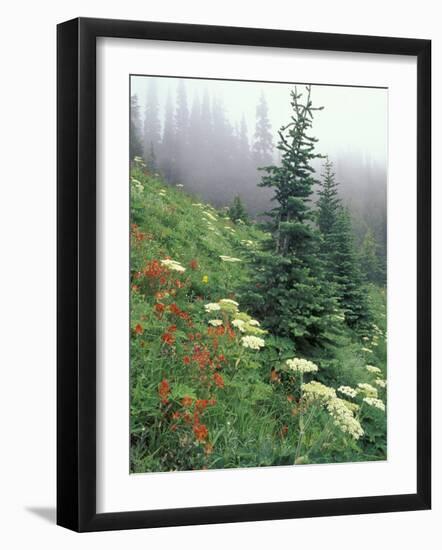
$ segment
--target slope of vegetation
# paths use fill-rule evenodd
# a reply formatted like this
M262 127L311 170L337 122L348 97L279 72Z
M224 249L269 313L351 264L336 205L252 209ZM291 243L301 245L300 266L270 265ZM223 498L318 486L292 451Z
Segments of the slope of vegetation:
M181 186L169 186L156 174L148 171L141 159L135 159L131 172L131 472L164 471L349 461L381 460L386 458L386 343L385 292L380 286L365 286L372 315L370 327L358 334L345 323L346 309L336 303L328 319L333 336L320 349L312 348L309 354L297 348L292 338L275 334L266 318L253 318L253 304L248 301L259 265L253 260L271 245L271 235L262 231L256 224L230 219L225 211L219 211L186 193Z

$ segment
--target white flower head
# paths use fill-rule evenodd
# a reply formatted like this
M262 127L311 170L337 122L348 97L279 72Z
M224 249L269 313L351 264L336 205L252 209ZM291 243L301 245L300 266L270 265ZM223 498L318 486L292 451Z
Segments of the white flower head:
M234 263L238 262L242 262L242 260L238 258L233 257L224 255L219 255L220 259L224 262Z
M381 388L386 388L387 384L386 380L381 379L377 379L374 381L374 385L375 384Z
M327 406L328 411L333 420L333 422L343 433L347 433L356 440L360 438L364 433L360 423L354 416L346 401L339 398L333 398L328 401Z
M206 311L208 313L221 310L221 306L217 303L209 303L204 306L204 307Z
M223 321L219 319L212 319L208 321L209 324L215 327L221 326L223 323Z
M371 365L367 365L366 368L367 371L374 374L380 374L382 372L380 368Z
M161 260L161 264L171 270L179 272L185 272L186 270L179 262L169 259L165 259L167 260Z
M354 398L357 396L358 392L359 391L349 386L340 386L338 389L339 392L349 397Z
M261 348L265 346L265 341L261 338L249 335L242 337L241 341L243 347L255 350L259 350Z
M382 400L372 397L366 397L362 400L369 405L374 407L382 411L385 411L385 405Z
M288 369L294 372L304 373L317 372L318 370L318 366L312 362L305 359L299 358L294 358L286 360L286 365Z
M371 397L377 397L378 393L376 388L370 384L366 383L358 383L358 387L366 396Z
M240 330L241 332L245 332L245 321L244 321L240 319L234 319L231 324L236 328Z

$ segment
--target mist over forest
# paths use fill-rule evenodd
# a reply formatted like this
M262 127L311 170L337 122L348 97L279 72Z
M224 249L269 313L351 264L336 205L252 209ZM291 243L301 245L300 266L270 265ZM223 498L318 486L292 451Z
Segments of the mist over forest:
M160 173L170 185L183 185L186 190L218 208L229 207L238 195L251 219L261 220L264 212L272 208L273 189L258 186L263 174L262 167L280 163L279 131L289 120L290 106L289 95L296 85L143 77L131 77L131 110L130 155L142 157L151 170ZM379 90L322 86L312 86L312 96L315 103L324 107L315 117L312 134L319 139L316 150L332 161L340 196L350 211L356 247L362 246L367 238L375 240L377 255L385 270L386 256L386 186L387 182L386 153L387 125L386 90ZM320 180L326 158L313 161L314 177ZM298 85L300 92L305 87Z

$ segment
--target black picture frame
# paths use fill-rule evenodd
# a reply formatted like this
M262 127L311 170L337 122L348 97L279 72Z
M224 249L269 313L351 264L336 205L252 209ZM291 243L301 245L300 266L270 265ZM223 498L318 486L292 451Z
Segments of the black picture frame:
M57 348L57 524L79 532L201 524L418 510L430 509L431 503L431 330L430 289L431 277L430 240L431 212L431 40L331 34L167 23L78 18L58 25L57 32L58 57L57 62L57 150L58 210L57 319L58 325ZM217 506L108 513L96 513L96 271L96 37L108 37L286 48L414 56L417 60L417 391L417 493L367 497Z

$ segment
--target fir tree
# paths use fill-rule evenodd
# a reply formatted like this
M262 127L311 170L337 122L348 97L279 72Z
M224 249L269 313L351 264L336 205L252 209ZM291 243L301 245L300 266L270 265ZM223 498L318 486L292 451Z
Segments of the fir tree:
M270 165L272 163L273 151L273 147L271 126L268 115L268 108L264 93L262 91L256 110L256 123L253 146L252 150L254 162L257 167L262 167Z
M324 171L319 186L317 206L318 208L318 225L321 232L325 236L330 234L335 223L340 204L340 200L338 196L338 184L335 180L335 175L333 171L333 163L327 158L324 165Z
M383 284L385 281L385 275L381 267L381 262L378 254L379 246L371 229L369 227L365 235L361 246L360 255L360 262L361 268L368 281L378 284Z
M313 107L311 99L311 88L307 86L305 102L297 90L291 92L292 115L290 123L280 129L278 148L281 152L281 164L266 167L260 186L272 188L276 205L268 214L269 218L267 225L270 235L266 249L254 255L254 289L245 293L250 304L274 333L291 337L298 349L321 344L329 340L328 327L333 310L336 304L329 292L329 286L325 279L321 260L318 256L320 238L313 224L314 214L309 202L314 183L312 160L322 157L314 151L317 139L309 135L315 112L321 109Z
M165 109L164 127L161 145L160 165L163 173L167 181L174 182L176 173L176 130L174 112L170 93L168 93Z
M363 279L358 265L354 242L350 215L348 209L340 207L337 214L336 220L330 232L327 236L328 250L328 269L330 281L335 283L335 290L339 304L343 311L346 323L352 328L365 329L369 323L371 316L367 299L366 289L363 284Z
M235 222L239 220L245 223L249 221L247 212L239 195L236 195L234 199L232 204L229 209L228 214L231 220Z
M141 130L140 111L137 95L131 96L130 115L130 157L131 161L136 156L142 157L143 153L143 146Z
M144 123L143 134L144 148L143 155L147 165L152 169L154 169L150 165L153 150L155 156L158 152L161 136L161 125L159 115L159 105L155 80L153 79L149 82L149 86L147 94L145 111L144 116Z

